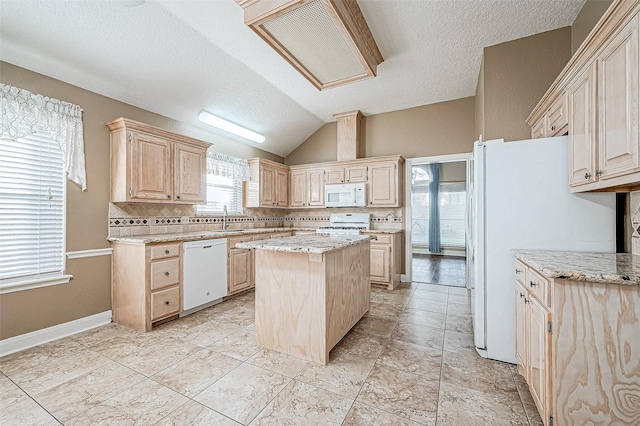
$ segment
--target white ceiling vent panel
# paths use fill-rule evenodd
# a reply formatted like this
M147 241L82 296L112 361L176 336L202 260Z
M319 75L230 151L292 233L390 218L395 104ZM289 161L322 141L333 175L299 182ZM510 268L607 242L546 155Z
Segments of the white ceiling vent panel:
M321 90L376 76L377 65L384 61L356 1L350 0L235 0L244 8L245 22L316 87Z
M301 7L297 8L264 23L262 27L305 67L309 72L319 80L322 85L359 76L368 76L365 68L356 57L336 27L326 10L321 4L319 0L315 0Z

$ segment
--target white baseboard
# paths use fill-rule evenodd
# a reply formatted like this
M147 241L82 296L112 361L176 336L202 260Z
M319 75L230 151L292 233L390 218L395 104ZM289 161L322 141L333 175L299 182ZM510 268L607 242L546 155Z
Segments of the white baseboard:
M75 334L110 323L112 319L112 311L110 310L65 323L17 336L8 339L0 340L0 357L17 352L55 340Z

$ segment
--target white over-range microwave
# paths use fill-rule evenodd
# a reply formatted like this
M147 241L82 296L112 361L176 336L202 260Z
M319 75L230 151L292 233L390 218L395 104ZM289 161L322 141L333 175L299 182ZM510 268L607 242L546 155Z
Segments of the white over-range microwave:
M366 207L366 183L354 183L352 184L331 184L325 185L325 207Z

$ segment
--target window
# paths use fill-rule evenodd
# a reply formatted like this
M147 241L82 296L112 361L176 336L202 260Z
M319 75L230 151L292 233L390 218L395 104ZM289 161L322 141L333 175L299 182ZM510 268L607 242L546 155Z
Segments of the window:
M17 287L15 282L26 281L32 282L47 281L53 284L69 281L63 274L65 249L65 191L66 185L62 151L50 132L37 132L15 140L0 138L0 288ZM59 278L57 282L52 282L51 277Z
M224 206L226 204L228 214L242 214L242 180L223 176L215 176L211 174L207 174L206 180L206 186L207 204L198 206L196 211L200 214L222 214Z

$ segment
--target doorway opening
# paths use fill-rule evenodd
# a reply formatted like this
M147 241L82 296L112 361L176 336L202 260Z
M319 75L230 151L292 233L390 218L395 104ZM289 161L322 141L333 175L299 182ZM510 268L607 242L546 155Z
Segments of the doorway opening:
M407 166L407 205L408 209L407 236L407 272L413 282L463 287L467 286L467 199L468 155L451 156L420 159L412 159Z

